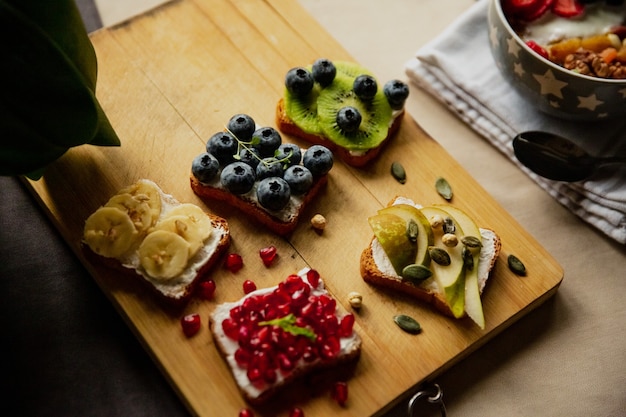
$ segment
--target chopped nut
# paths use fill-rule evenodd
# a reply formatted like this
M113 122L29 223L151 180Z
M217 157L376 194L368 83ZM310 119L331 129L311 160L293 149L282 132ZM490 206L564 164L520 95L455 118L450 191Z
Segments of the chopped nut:
M362 305L362 296L360 293L356 292L350 292L348 295L348 301L352 308L357 309L359 309Z
M326 226L327 221L326 221L325 217L320 214L317 214L312 217L311 222L312 227L316 229L317 230L323 230Z
M433 215L429 220L432 229L438 229L442 227L444 222L444 220L442 216L438 215Z
M458 244L458 238L455 234L449 233L447 233L442 236L442 242L445 246L450 247L456 247Z

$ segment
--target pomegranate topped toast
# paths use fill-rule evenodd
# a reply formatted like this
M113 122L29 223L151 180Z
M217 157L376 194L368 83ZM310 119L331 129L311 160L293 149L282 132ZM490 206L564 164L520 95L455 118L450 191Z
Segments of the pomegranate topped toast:
M331 367L357 360L361 350L361 339L353 328L354 316L341 310L335 299L326 291L317 271L310 269L305 269L296 274L291 275L274 287L259 289L249 293L238 301L218 305L210 316L210 327L216 344L226 361L243 396L250 404L261 405L293 381L320 369Z
M119 191L86 219L83 234L83 246L87 254L126 273L141 278L158 297L169 305L180 306L187 302L197 285L214 265L230 244L230 233L228 223L221 217L205 212L198 206L188 203L181 203L172 196L164 193L153 181L143 179Z
M398 290L430 304L438 311L446 315L457 318L468 316L482 329L485 325L481 296L501 248L500 237L492 230L478 227L468 215L458 208L448 204L441 204L423 207L404 197L395 197L390 204L368 219L374 235L367 248L363 250L360 262L361 275L364 281Z
M296 67L289 70L285 78L285 91L276 108L276 123L279 130L312 143L326 146L347 164L358 167L364 166L374 159L399 128L404 115L404 105L409 93L408 85L400 80L391 80L380 86L372 73L356 63L343 61L332 61L321 57L308 67Z
M304 150L295 144L283 143L280 133L272 127L258 127L252 118L245 114L237 114L230 119L225 130L216 133L209 138L206 145L206 151L195 157L192 163L190 181L192 190L205 201L215 200L224 202L240 210L278 234L284 236L290 234L297 226L301 213L309 203L315 199L321 189L327 182L327 175L333 165L333 156L328 148L317 145Z

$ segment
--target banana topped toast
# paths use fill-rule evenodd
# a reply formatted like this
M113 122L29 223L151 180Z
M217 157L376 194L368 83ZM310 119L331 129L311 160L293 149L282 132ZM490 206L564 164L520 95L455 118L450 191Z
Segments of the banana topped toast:
M390 204L367 219L375 235L367 248L363 250L360 262L361 275L365 281L398 290L430 304L439 312L457 318L468 316L482 329L485 325L481 296L501 248L500 238L493 230L479 227L465 212L450 204L439 204L423 207L404 197L395 197Z
M321 57L308 67L296 67L289 70L285 78L285 91L276 108L276 124L281 131L312 143L326 146L347 164L358 167L364 166L376 157L398 129L403 118L405 102L409 93L408 85L400 80L391 80L380 86L373 74L356 63L344 61L332 61Z
M361 350L361 338L353 329L354 315L344 311L325 289L324 284L316 270L305 268L297 274L290 275L276 286L255 290L237 301L219 304L210 315L210 327L215 342L230 369L238 388L248 403L259 405L265 402L289 384L317 370L349 363L358 360Z
M177 201L173 196L166 194L151 180L143 179L121 190L87 218L84 225L83 242L86 252L109 265L141 278L158 297L170 305L183 305L191 296L196 286L214 265L230 243L229 224L221 217L205 212L197 205Z
M327 175L334 163L333 156L330 150L324 146L316 145L303 149L295 144L283 142L280 133L271 126L259 127L250 115L238 114L231 117L225 129L214 134L207 140L206 151L196 156L191 165L190 185L193 191L205 201L222 201L238 209L279 235L288 235L296 228L302 212L327 182Z

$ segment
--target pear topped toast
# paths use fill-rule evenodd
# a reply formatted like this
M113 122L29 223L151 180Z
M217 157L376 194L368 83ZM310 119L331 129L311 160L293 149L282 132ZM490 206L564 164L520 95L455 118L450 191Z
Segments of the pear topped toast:
M230 244L230 235L228 223L220 217L203 211L200 207L189 203L181 203L172 196L164 193L153 181L143 179L119 191L86 219L83 234L83 245L87 254L91 255L111 266L118 267L123 271L141 278L158 297L171 305L182 305L190 298L196 285L213 266Z
M326 146L347 164L358 167L363 166L375 158L399 127L403 118L404 105L409 93L408 85L400 80L391 80L381 86L370 71L353 62L337 61L321 58L309 66L292 68L286 73L284 94L277 104L276 113L276 123L279 130L312 143Z
M390 204L368 219L374 235L369 245L362 253L360 263L361 275L365 281L400 291L433 305L436 310L446 315L457 318L468 316L482 329L485 325L481 296L501 248L500 237L492 230L478 227L468 215L456 207L448 204L441 204L423 207L404 197L395 197Z

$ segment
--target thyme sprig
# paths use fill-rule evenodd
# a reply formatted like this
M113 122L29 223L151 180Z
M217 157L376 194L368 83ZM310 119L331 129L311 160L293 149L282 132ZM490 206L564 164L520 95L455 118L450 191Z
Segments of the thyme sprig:
M253 146L260 144L260 138L252 136L252 140L247 142L240 139L225 125L225 130L232 135L238 144L237 150L233 157L237 161L241 160L241 156L240 153L242 149L246 150L255 158L261 163L268 168L275 164L279 163L283 164L283 170L289 167L290 159L293 155L293 150L289 150L289 153L284 157L275 161L268 162L262 158L253 151ZM279 149L274 152L274 157L277 157L279 153Z

